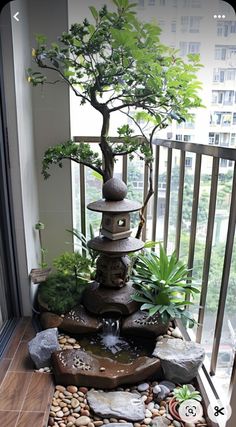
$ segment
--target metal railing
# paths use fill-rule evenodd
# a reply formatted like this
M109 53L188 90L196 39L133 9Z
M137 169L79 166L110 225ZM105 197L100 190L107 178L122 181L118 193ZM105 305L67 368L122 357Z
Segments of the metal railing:
M215 220L220 159L225 159L233 162L233 172L231 198L227 231L225 239L225 248L221 281L214 333L212 353L210 365L210 374L215 375L223 324L230 271L233 249L235 230L236 216L236 149L226 147L210 146L201 144L159 139L154 142L155 165L154 166L154 195L152 201L152 224L151 237L154 242L156 239L156 235L158 215L160 167L161 155L160 150L163 146L167 151L167 162L165 170L166 177L165 200L165 208L163 230L163 243L165 248L168 248L169 234L170 207L172 176L173 150L180 150L178 185L177 208L175 223L175 237L174 245L178 257L180 253L181 235L183 219L183 208L184 186L186 170L186 153L190 153L195 159L195 164L193 178L193 195L192 199L188 254L188 269L193 270L194 262L197 229L199 200L201 195L200 191L202 160L207 156L211 159L212 163L210 175L210 189L208 210L208 214L206 222L206 232L199 307L198 316L198 324L196 332L196 341L201 343L205 313L205 309L207 301L207 296L210 266L213 242L213 235ZM80 169L81 220L81 230L86 236L86 214L85 179L84 168L81 164ZM127 156L123 156L121 176L123 180L127 183L128 171L128 161ZM74 137L75 142L82 142L98 143L100 139L92 137ZM148 169L144 166L143 200L148 190ZM232 369L231 385L235 375L235 369ZM146 238L146 229L144 226L143 237L144 241ZM113 138L112 142L118 142L119 138Z

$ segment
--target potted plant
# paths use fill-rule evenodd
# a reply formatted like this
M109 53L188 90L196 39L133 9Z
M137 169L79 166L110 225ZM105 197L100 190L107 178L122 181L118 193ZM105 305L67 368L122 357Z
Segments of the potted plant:
M53 264L55 268L55 272L49 275L45 282L41 284L38 290L38 301L41 311L50 311L57 314L64 314L79 303L81 300L83 291L91 278L91 261L77 252L66 252L54 259Z
M201 401L202 399L201 395L200 395L199 391L193 390L191 391L188 385L183 385L183 386L175 388L173 391L173 396L169 402L168 405L170 414L171 414L174 419L181 422L182 420L179 415L178 409L181 403L187 400L193 399L197 401Z
M44 282L47 278L51 270L51 269L47 264L45 257L47 250L43 247L42 242L42 233L41 235L42 229L43 231L45 227L42 222L38 221L39 222L35 224L35 230L37 230L39 235L40 251L40 258L39 268L35 268L31 270L30 275L32 282L36 284L39 283Z
M189 275L189 271L184 263L177 259L175 252L169 257L160 243L160 253L159 257L156 253L146 251L138 255L135 264L132 278L135 285L136 291L132 298L136 301L142 303L140 309L148 312L149 317L155 316L159 316L163 323L168 325L171 320L178 318L184 321L188 321L191 326L195 323L190 313L186 310L186 306L193 303L185 298L200 291L191 284L192 279Z
M88 103L102 115L102 122L99 145L101 150L102 158L85 143L76 144L70 140L49 148L44 155L42 172L45 179L50 176L49 169L52 164L62 165L63 159L68 159L87 166L102 176L104 183L113 177L114 166L117 156L129 155L131 159L135 152L145 161L149 169L149 189L140 214L140 222L136 237L140 237L147 203L153 193L152 178L152 145L156 131L164 128L174 120L181 122L191 117L191 109L202 106L198 91L201 86L195 75L200 67L198 55L189 55L186 61L178 55L178 51L162 44L159 37L161 31L158 25L152 22L142 22L137 18L135 10L136 5L126 0L113 0L113 10L109 11L106 5L98 10L94 7L90 6L91 19L84 19L83 23L74 23L68 32L63 32L56 43L47 46L46 36L37 35L37 47L33 49L32 55L39 69L52 69L57 77L53 83L65 82L80 100L82 105ZM109 131L111 117L118 111L124 114L125 123L117 129L118 137L115 141L110 137ZM28 68L28 81L34 86L47 84L47 77L39 71ZM128 120L134 125L127 124Z

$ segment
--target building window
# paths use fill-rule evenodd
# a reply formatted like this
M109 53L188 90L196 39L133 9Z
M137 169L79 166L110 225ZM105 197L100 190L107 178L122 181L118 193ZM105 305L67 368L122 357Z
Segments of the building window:
M218 91L214 90L213 92L212 90L212 102L213 104L217 104L232 105L234 101L234 91L230 90L222 91Z
M200 29L200 22L202 18L198 16L182 16L181 19L181 30L182 32L199 33Z
M223 21L218 21L217 24L217 36L222 37L227 37L228 35L235 34L236 32L236 21L227 21L221 22Z
M226 58L226 47L222 46L216 46L215 49L215 60L225 60Z
M214 144L215 138L214 137L214 133L209 133L209 136L208 141L210 145Z
M227 69L226 72L226 80L228 80L232 81L236 80L236 69Z
M227 159L225 159L221 158L220 161L220 167L227 167Z
M140 7L144 7L144 0L138 0L138 6Z
M231 136L230 145L233 146L235 145L236 141L236 133L232 133Z
M201 0L192 0L191 2L192 8L200 8L201 6Z
M182 141L182 134L176 134L176 140L178 141Z
M190 167L191 169L192 165L192 157L186 157L185 160L185 165L186 167Z
M188 51L188 53L192 54L196 54L200 53L200 43L198 42L189 42Z
M183 135L183 138L184 142L193 142L194 138L194 135Z
M231 112L214 112L211 114L210 123L212 125L216 125L229 126L231 123Z
M171 22L171 32L174 32L175 34L176 30L176 20L172 21Z
M149 6L155 6L156 0L149 0L148 3Z
M233 113L232 121L232 125L236 125L236 113Z

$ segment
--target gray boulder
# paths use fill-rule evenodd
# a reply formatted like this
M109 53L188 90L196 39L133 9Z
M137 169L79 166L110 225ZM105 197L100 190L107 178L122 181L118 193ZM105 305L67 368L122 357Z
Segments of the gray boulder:
M87 394L87 400L90 407L94 412L98 416L105 418L110 418L112 417L132 421L142 421L145 417L145 407L144 403L141 399L141 397L133 393L120 391L108 392L90 390Z
M57 328L52 328L45 330L38 333L36 335L28 344L28 348L30 356L34 363L37 369L51 365L50 364L51 354L55 351L59 350L60 348L58 341L58 332Z
M182 383L186 384L196 377L198 370L202 364L205 354L204 348L199 344L195 343L191 341L185 341L181 339L173 339L163 338L162 340L157 342L154 351L152 355L160 359L162 368L164 372L165 379L172 381L176 383Z

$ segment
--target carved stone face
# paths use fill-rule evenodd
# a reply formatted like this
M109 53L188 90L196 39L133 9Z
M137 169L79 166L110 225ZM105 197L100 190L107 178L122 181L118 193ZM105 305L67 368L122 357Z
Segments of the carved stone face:
M125 284L129 279L128 275L130 262L129 258L127 256L121 257L109 257L105 255L101 255L98 259L96 264L97 268L96 269L96 281L102 285L102 286L115 288L117 287L119 288L125 285Z

